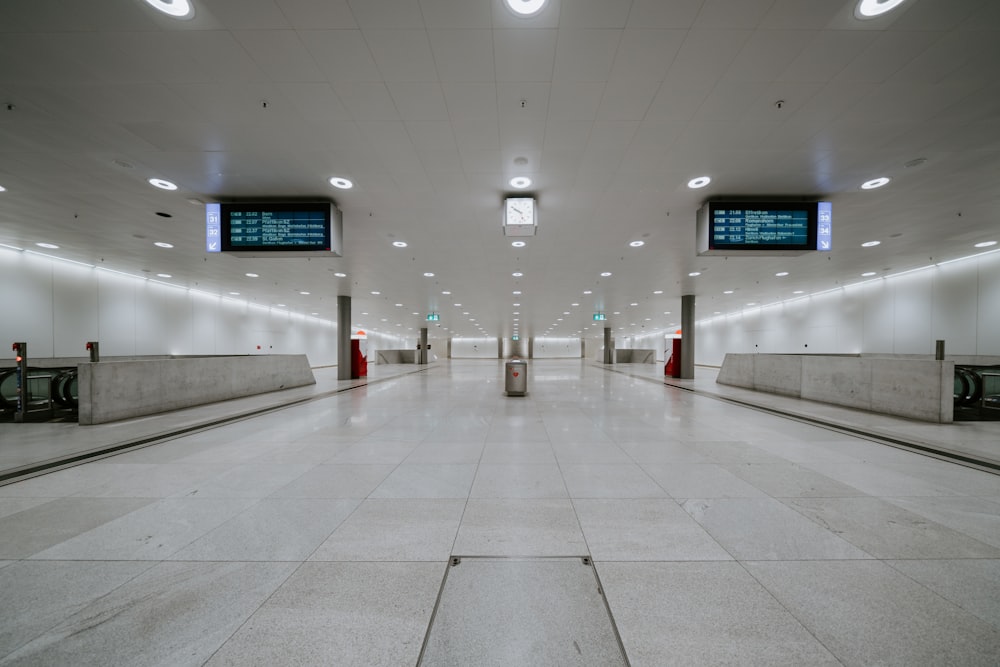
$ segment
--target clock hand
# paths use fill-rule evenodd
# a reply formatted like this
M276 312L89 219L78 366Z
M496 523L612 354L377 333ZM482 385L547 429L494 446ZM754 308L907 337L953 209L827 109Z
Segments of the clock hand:
M523 215L523 212L518 209L517 208L512 206L511 209L515 212L521 215Z

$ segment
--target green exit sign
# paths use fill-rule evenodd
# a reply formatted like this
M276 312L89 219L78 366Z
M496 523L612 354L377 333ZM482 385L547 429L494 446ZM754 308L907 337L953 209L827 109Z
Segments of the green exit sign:
M519 335L513 335L512 337L512 341L519 341Z
M426 316L426 321L439 321L440 318L438 313L431 313Z
M594 321L605 321L607 316L603 313L594 313L593 318Z

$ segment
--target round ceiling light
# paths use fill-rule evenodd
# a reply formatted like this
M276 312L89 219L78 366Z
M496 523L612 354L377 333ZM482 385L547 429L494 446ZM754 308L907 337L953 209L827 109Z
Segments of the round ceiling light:
M876 189L884 186L889 183L891 179L887 177L881 177L867 181L861 185L861 189L865 190Z
M328 182L333 186L340 189L349 189L353 187L353 182L348 179L340 177L331 177Z
M692 271L694 272L689 272L688 275L690 277L696 277L701 275L701 273L696 271Z
M997 244L997 241L985 241L974 244L974 247L978 248L982 248L991 247Z
M602 272L600 275L603 277L609 277L613 274L610 272Z
M863 20L878 17L894 9L905 2L905 0L859 0L855 12L856 17Z
M155 178L151 178L147 180L149 184L160 189L171 191L177 190L178 186L171 182L163 179Z
M370 293L373 295L379 295L381 294L380 291L371 291Z
M185 19L193 18L194 13L194 9L189 0L144 0L151 6L161 12L174 18Z
M868 241L861 244L862 247L874 247L880 245L881 242L876 240L877 241Z
M36 246L48 249L58 249L59 247L58 245L50 243L44 242L39 242L35 244Z
M309 295L312 294L308 291L300 291L299 294L302 295Z
M789 275L789 272L785 271L781 271L783 272L778 272L774 275L777 277L784 277Z
M0 186L0 192L5 192L6 190L6 188L2 186Z
M521 176L523 177L512 177L509 181L510 186L517 189L524 189L529 187L532 185L532 181L530 178Z
M432 272L424 272L423 275L425 277L433 277L436 275Z
M169 249L174 247L173 244L169 244L171 243L156 241L158 242L154 242L154 245L161 248Z
M255 278L259 277L259 274L253 273L245 273L245 276L248 277Z
M527 246L525 241L514 241L512 242L511 243L512 247L516 247L519 248Z
M164 278L170 278L174 277L170 274L164 273L159 273L158 272L157 277Z
M341 272L336 272L334 273L335 277L342 278L346 277L346 274Z
M628 244L632 247L639 247L643 246L646 242L639 240L634 240L636 241L632 241Z
M692 179L687 183L688 187L692 189L697 189L705 187L711 183L711 178L707 176L703 176Z
M871 277L877 275L877 273L873 271L869 271L861 274L862 277Z
M523 273L518 271L517 272L513 272L511 275L514 277L522 277L523 275Z
M531 16L538 13L546 5L546 0L505 0L505 4L515 13L520 16Z
M407 247L407 243L402 241L393 241L392 245L398 248L403 248Z

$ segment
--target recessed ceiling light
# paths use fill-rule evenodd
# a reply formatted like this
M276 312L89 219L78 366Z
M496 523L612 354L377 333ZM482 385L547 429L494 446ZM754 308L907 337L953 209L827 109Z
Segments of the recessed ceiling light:
M278 303L277 302L276 307L286 307L286 305L282 303Z
M402 241L393 241L392 245L398 248L403 248L407 247L407 243Z
M444 295L451 295L451 292L449 291L442 291L441 294Z
M733 294L734 292L734 290L726 290L722 293L727 294Z
M600 275L603 277L609 277L613 274L610 272L602 272Z
M419 312L412 312L411 315L419 315Z
M454 305L453 303L454 307L460 307L463 305L459 303L455 303Z
M158 273L157 276L161 278L170 278L174 277L170 274L164 273Z
M663 294L663 290L654 290L653 294L658 295Z
M193 7L188 0L145 0L149 5L163 13L175 18L187 19L193 17L194 13Z
M563 318L557 318L557 322L559 321L563 321Z
M381 294L380 291L371 291L370 294L375 295L379 295Z
M318 312L312 312L311 315L316 316L320 315L319 314Z
M778 272L774 275L777 277L784 277L789 275L789 272L785 271L781 271L783 272Z
M255 278L259 277L259 274L253 273L245 273L245 276L248 277Z
M571 307L577 307L581 304L577 303L571 303Z
M877 17L890 11L902 4L906 0L859 0L855 12L856 17L863 20Z
M880 245L880 241L875 240L873 241L868 241L861 244L862 247L874 247Z
M512 247L516 247L519 248L527 246L525 241L514 241L512 242L511 243Z
M50 243L44 242L40 242L35 244L36 246L48 249L58 249L59 247L58 245Z
M236 296L240 295L240 292L232 291L228 293L229 295Z
M510 186L517 189L524 189L529 187L532 185L532 181L530 178L521 176L523 177L515 177L510 179L509 182Z
M513 272L512 275L514 277L522 277L524 273L520 272Z
M620 311L614 311L613 314L615 315L619 315L621 314Z
M342 278L346 277L347 274L340 272L336 272L334 273L335 277Z
M995 241L985 241L974 244L974 247L978 248L982 248L994 246L999 242Z
M505 0L506 5L515 13L522 16L530 16L539 12L545 4L547 0Z
M570 311L565 311L564 310L563 315L569 315L571 314Z
M365 315L369 315L369 313L367 312L363 312L360 314Z
M423 275L425 277L433 277L436 275L432 272L424 272Z
M640 305L636 302L632 302L634 303L630 303L630 306L634 307Z
M154 245L161 248L169 249L175 247L171 244L166 242L162 242L156 241L158 242L154 242Z
M513 303L513 306L516 307L520 307L521 304L519 303Z
M877 273L873 271L869 271L861 274L863 278L864 277L869 277L877 275Z
M634 240L636 241L632 241L628 244L632 247L639 247L643 246L646 242L639 240Z
M592 291L590 290L586 290L582 292L584 293L582 294L587 295L591 295L592 293Z
M401 307L404 305L401 303L396 303L395 306L397 307Z
M2 186L0 186L0 192L5 192L6 190L6 188Z
M664 315L668 315L671 314L671 311L664 311L663 313Z
M701 275L701 273L696 271L692 272L689 272L688 275L690 277L696 277Z
M513 291L512 294L516 296L520 295L523 293L520 291Z
M299 294L302 295L309 295L312 294L308 291L300 291Z
M148 178L148 183L158 188L165 190L173 191L178 189L178 186L172 182L157 178Z
M749 306L753 306L756 305L756 302L749 302L745 305Z
M689 188L694 189L702 188L706 186L711 182L711 178L707 176L701 176L703 177L698 177L691 180L687 184Z
M887 177L881 177L867 181L861 185L861 189L867 190L879 188L884 186L889 183L891 179Z
M328 182L333 186L340 189L349 189L353 187L353 182L348 179L340 177L331 177Z
M793 291L793 294L803 294L804 292L804 290L797 290Z

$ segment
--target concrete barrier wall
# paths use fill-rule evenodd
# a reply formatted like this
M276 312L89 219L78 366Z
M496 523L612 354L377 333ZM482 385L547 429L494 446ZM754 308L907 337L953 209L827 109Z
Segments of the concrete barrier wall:
M417 351L412 349L389 349L385 350L378 350L376 354L377 364L412 364L416 363L416 357Z
M80 425L97 424L163 412L316 383L306 355L255 355L126 361L103 361L99 363L80 363L78 367L79 421Z
M953 421L953 382L955 361L918 358L865 356L741 354L730 354L726 356L717 378L718 383L855 408L938 423Z
M615 349L616 358L616 363L655 363L655 350L651 349Z

